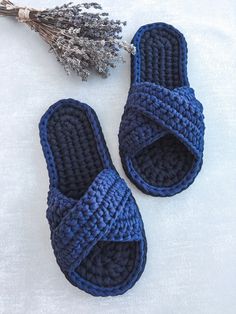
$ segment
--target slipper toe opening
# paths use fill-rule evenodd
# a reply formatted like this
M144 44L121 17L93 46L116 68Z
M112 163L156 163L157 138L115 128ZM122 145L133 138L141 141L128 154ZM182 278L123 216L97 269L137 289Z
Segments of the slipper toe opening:
M96 286L102 288L112 289L117 288L123 285L131 280L135 271L136 273L136 267L137 255L139 255L139 242L134 241L130 242L121 242L99 241L93 248L88 255L82 262L76 270L79 275L86 281Z
M181 142L173 135L169 135L162 136L162 138L141 150L141 151L132 158L132 164L134 169L142 178L148 184L156 188L168 188L173 186L182 181L185 177L192 169L195 161L195 157L185 145Z

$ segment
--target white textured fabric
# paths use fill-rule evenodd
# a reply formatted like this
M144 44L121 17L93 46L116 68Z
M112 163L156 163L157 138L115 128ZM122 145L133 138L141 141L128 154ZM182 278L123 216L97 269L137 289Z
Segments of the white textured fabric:
M129 56L124 53L127 63L119 65L107 80L92 76L86 84L74 75L68 77L53 55L48 53L48 46L31 30L9 18L0 18L0 141L1 145L0 156L0 313L27 313L131 314L236 314L236 122L236 64L235 60L236 52L235 34L236 26L236 0L169 0L159 1L155 0L117 1L104 0L99 1L112 17L127 20L128 24L124 31L124 39L129 42L136 31L143 24L160 21L172 24L186 36L189 52L188 74L190 82L204 106L206 127L204 165L194 184L181 194L168 198L156 198L142 194L129 182L142 214L145 225L148 243L148 259L145 271L137 284L122 297L95 298L73 287L64 277L56 263L49 240L49 228L45 217L48 180L46 166L39 143L38 128L39 119L49 106L59 99L71 97L87 103L93 107L97 113L114 162L121 175L125 177L119 157L117 133L130 82ZM32 7L49 7L63 3L63 1L19 0L15 4Z

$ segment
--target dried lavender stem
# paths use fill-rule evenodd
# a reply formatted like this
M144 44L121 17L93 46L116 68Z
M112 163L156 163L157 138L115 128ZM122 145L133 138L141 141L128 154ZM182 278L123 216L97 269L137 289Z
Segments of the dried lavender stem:
M95 71L104 77L109 76L109 67L115 67L117 62L123 60L120 54L120 48L123 48L130 53L135 53L135 47L126 43L121 42L121 36L122 28L125 24L125 22L110 20L107 13L103 13L100 5L96 3L86 3L74 5L70 3L51 9L40 10L23 8L15 6L10 0L2 0L0 3L0 16L12 16L23 22L40 34L40 35L50 46L50 50L54 52L58 60L64 67L67 72L74 71L86 81L91 72ZM98 11L99 13L89 12L91 8Z

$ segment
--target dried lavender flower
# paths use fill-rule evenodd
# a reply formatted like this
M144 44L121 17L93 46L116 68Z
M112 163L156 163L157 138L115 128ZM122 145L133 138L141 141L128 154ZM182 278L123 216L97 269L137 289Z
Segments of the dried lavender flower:
M122 26L127 24L118 20L113 20L108 18L108 13L100 12L103 8L97 3L85 3L73 5L72 2L50 9L39 10L20 7L16 6L9 0L2 0L0 3L0 16L11 16L15 17L21 22L23 22L39 33L42 38L50 45L50 51L54 52L58 61L63 65L67 73L74 71L85 81L94 69L100 76L107 77L109 74L109 69L115 67L117 62L124 60L120 55L121 47L131 54L135 54L135 47L126 43L121 41ZM90 9L93 9L91 13Z

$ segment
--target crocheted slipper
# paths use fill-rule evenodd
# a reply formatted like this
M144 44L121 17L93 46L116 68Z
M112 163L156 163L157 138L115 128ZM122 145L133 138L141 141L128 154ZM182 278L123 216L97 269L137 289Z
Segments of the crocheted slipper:
M142 26L135 35L132 42L137 48L136 56L132 56L131 71L131 79L132 83L122 118L119 134L120 154L123 166L127 175L135 185L145 193L155 196L170 196L180 192L188 187L194 180L201 168L203 155L204 120L202 104L195 97L193 89L189 87L187 75L187 45L183 35L172 26L162 23L156 23Z
M47 218L49 222L51 231L51 241L58 264L68 280L74 285L95 296L105 296L122 294L132 287L139 278L144 270L146 259L146 240L142 220L137 206L131 192L124 181L120 178L113 165L95 112L88 105L69 99L59 101L48 109L42 118L39 126L41 143L47 164L50 181L50 188L48 200Z

